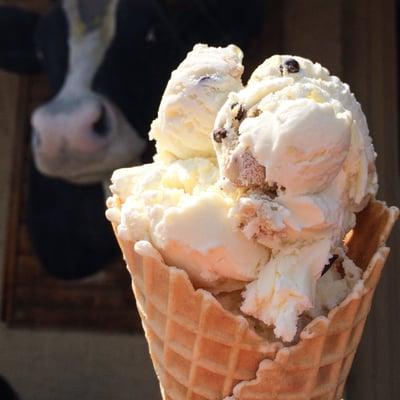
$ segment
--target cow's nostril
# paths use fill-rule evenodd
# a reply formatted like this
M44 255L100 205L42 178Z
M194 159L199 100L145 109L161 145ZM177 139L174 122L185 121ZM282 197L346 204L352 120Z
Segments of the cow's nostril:
M98 118L94 123L93 126L93 130L98 136L103 137L107 135L109 128L109 124L107 116L107 112L105 107L106 106L102 105L100 114Z

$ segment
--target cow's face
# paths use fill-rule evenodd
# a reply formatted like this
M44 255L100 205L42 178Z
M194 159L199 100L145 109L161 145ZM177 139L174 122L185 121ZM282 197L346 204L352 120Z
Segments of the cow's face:
M5 67L10 60L19 72L30 72L39 70L41 65L48 78L55 97L37 109L32 116L32 146L35 163L40 171L47 175L65 179L74 183L90 183L108 179L114 169L135 164L140 161L146 147L148 148L147 131L169 73L174 57L169 32L157 33L162 27L157 19L152 1L126 1L108 0L65 0L63 5L55 6L49 14L41 18L26 14L17 14L25 31L16 39L22 42L23 63L17 64L12 50L0 61ZM30 47L34 40L28 35L34 26L35 47L34 52ZM165 63L156 63L166 55ZM16 20L5 15L4 20ZM36 55L40 58L40 64L34 59ZM8 13L17 13L10 9Z
M119 109L110 99L93 89L93 84L115 34L115 15L116 1L94 0L70 0L65 0L64 5L64 32L69 34L60 40L62 49L67 55L55 50L59 57L56 62L65 64L56 66L48 65L50 75L56 71L60 74L60 77L54 77L57 84L61 78L60 68L65 71L63 75L63 84L58 93L51 101L38 108L32 115L32 148L35 162L39 170L46 175L62 178L75 183L89 183L107 179L113 170L119 167L137 163L145 147L145 141L130 124ZM53 56L47 52L52 37L47 36L45 20L38 35L38 46L42 46L44 59Z

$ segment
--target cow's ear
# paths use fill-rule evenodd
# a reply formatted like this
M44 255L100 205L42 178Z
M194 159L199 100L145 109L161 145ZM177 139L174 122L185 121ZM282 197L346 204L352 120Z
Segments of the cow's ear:
M40 15L33 12L5 6L0 6L0 69L4 69L13 72L22 74L33 73L41 72L41 64L36 52L34 41L35 31Z

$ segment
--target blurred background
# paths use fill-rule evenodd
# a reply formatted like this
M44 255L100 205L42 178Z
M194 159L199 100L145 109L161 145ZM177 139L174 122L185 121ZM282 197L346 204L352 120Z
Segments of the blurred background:
M113 168L151 160L153 148L146 140L147 130L157 111L158 104L169 75L196 42L218 45L237 43L244 50L245 80L257 64L275 53L300 55L319 62L350 85L366 114L378 156L377 164L380 181L379 197L391 205L400 205L398 107L398 5L395 0L249 0L245 2L220 0L119 0L66 0L64 9L58 1L40 0L0 0L0 374L13 388L15 395L0 380L0 399L43 400L98 399L160 399L158 384L153 372L131 291L129 279L104 214L104 187ZM398 277L400 232L398 227L391 237L391 251L347 386L346 400L391 400L400 398L400 321L400 281ZM125 144L126 152L116 151L113 141ZM50 141L48 132L59 139ZM69 133L68 137L61 127L66 125Z

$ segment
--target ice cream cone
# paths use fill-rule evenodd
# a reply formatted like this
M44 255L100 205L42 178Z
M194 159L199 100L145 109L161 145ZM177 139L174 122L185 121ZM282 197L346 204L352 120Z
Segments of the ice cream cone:
M396 207L388 208L384 203L373 200L357 217L357 226L346 238L349 247L348 254L358 266L364 270L362 279L347 297L325 317L317 317L304 328L296 345L286 346L279 342L270 342L260 336L249 324L245 318L224 309L215 297L205 290L195 289L184 271L177 268L165 265L160 255L149 242L142 241L135 243L119 240L120 245L132 277L133 289L148 343L153 364L160 382L163 399L174 400L215 400L219 399L246 400L288 399L309 400L334 400L341 399L348 374L370 309L372 298L389 251L385 244L398 214Z

